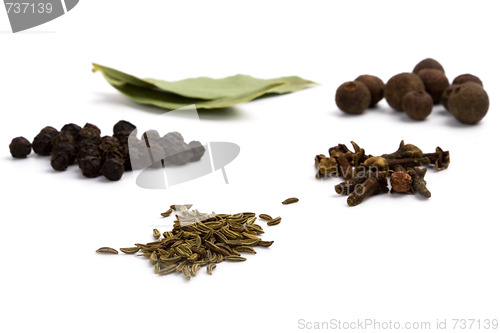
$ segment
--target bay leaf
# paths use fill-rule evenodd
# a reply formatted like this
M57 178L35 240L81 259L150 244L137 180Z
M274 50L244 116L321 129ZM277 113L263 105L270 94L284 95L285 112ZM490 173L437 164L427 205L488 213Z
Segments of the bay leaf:
M265 93L275 93L279 94L297 91L314 82L306 80L299 77L295 76L272 79L260 79L247 75L238 74L233 76L217 79L206 77L201 77L186 79L178 81L168 81L153 79L145 79L145 81L153 84L160 89L188 97L211 100L218 99L225 97L245 95L246 93L251 94L273 83L283 84Z
M148 82L136 77L114 69L109 67L99 65L94 63L92 71L95 72L99 71L106 75L109 79L118 84L119 83L125 84L126 83L146 88L150 88L152 89L156 88L154 84Z
M184 97L162 91L142 88L127 84L123 85L113 85L113 87L137 103L152 105L167 109L176 109L190 105L195 104L198 109L205 109L224 108L250 101L265 94L268 91L280 86L282 84L276 83L267 85L262 92L262 90L256 91L242 95L226 97L214 100L203 100Z
M94 64L93 71L102 73L107 82L120 92L136 102L168 109L175 109L194 104L200 109L206 109L223 108L250 101L264 95L280 94L294 92L315 83L296 76L292 76L270 79L260 79L240 74L220 79L205 77L200 77L174 81L168 81L153 79L142 79L120 71L102 65Z
M298 76L290 76L286 77L266 80L269 82L286 82L286 84L273 90L270 94L277 94L292 93L301 90L307 86L311 85L316 83L312 81L306 80Z

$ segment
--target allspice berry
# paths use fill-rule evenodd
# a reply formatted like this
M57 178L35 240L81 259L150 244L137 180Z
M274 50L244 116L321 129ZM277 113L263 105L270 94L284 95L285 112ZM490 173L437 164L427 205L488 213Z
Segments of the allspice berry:
M398 111L403 111L402 102L403 98L408 92L413 91L425 90L425 86L423 82L419 76L415 74L411 73L401 73L396 75L389 79L385 86L384 91L384 95L389 105L393 108Z
M442 65L437 61L434 59L430 58L426 58L421 61L414 67L413 72L413 73L418 74L421 70L426 69L436 69L441 70L444 74L444 69Z
M432 69L427 69L419 70L418 75L422 80L425 86L426 92L430 94L433 100L434 104L438 104L445 89L449 86L449 82L443 71L436 69Z
M489 98L486 92L482 87L482 86L474 82L467 82L460 85L453 89L448 100L448 109L459 121L465 124L477 124L486 114L489 107Z
M460 84L454 84L450 85L444 90L442 95L441 98L441 103L445 109L449 111L448 106L448 100L451 93L456 87L460 86Z
M26 158L31 152L31 144L26 138L22 137L15 137L11 142L9 146L10 151L11 155L15 158Z
M432 111L433 105L433 100L431 96L425 91L420 90L418 91L413 91L406 93L403 99L402 103L404 112L411 118L415 120L422 120L426 118Z
M360 114L369 107L371 100L371 95L370 91L367 86L363 83L358 81L348 81L339 86L336 92L335 101L340 110L347 113L352 114Z
M375 106L384 96L384 88L385 84L379 77L365 74L366 75L361 75L357 77L354 81L360 82L366 85L369 90L371 95L371 99L369 107Z
M483 86L483 84L481 80L476 76L471 74L463 74L458 76L453 80L452 84L462 84L468 82L473 82L477 83L482 86Z

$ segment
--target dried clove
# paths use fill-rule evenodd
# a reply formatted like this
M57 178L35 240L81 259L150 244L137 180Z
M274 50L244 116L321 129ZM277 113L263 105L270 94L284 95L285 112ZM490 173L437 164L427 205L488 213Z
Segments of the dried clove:
M387 159L392 159L413 158L419 158L423 156L422 150L414 145L410 144L405 144L404 140L403 139L400 143L398 150L393 153L389 154L385 154L381 155L383 157Z
M427 188L424 178L427 169L421 166L433 165L437 171L448 168L450 161L450 153L437 146L434 153L423 153L420 148L412 144L407 144L402 140L398 148L395 152L378 156L366 155L365 150L359 147L355 142L351 142L354 151L349 150L346 145L340 144L329 149L330 158L322 154L315 156L315 164L317 171L316 177L337 176L345 180L335 186L336 193L348 196L347 201L348 206L356 206L368 197L375 194L389 192L388 179L390 179L391 193L407 193L412 194L417 192L426 197L430 197L430 192Z
M383 193L387 193L389 190L387 186L387 177L376 177L371 175L358 187L348 196L347 201L348 206L355 206L361 203L365 199L369 196L373 194Z
M391 189L391 193L413 193L412 188L412 177L408 173L406 169L399 164L395 169L395 171L391 173L390 179Z
M315 158L315 165L317 169L316 178L321 178L326 177L337 176L338 174L338 165L336 159L333 157L325 157L327 156L320 154L322 155L317 155Z
M415 191L419 193L424 197L426 198L430 198L432 193L428 190L426 185L427 183L424 179L427 169L425 168L413 168L408 170L408 174L413 178L412 186Z
M344 195L348 195L355 191L356 190L358 186L362 185L367 178L367 176L363 176L359 177L355 177L340 183L335 186L335 189L336 193Z

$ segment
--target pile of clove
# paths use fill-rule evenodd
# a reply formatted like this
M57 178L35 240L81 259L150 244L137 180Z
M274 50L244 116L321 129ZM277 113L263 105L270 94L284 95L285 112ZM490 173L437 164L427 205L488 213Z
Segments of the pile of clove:
M388 178L391 186L390 193L406 193L411 194L418 193L426 198L430 198L431 194L426 185L425 176L427 170L426 166L431 165L437 170L442 170L447 168L450 162L450 153L437 146L434 153L423 153L421 149L414 145L401 142L398 150L390 154L385 154L378 156L367 155L364 149L359 147L355 142L351 141L354 151L349 150L346 145L340 144L329 149L329 157L322 154L315 156L316 178L339 177L345 180L335 186L335 190L338 194L347 195L347 205L354 206L360 204L363 200L372 195L389 192Z

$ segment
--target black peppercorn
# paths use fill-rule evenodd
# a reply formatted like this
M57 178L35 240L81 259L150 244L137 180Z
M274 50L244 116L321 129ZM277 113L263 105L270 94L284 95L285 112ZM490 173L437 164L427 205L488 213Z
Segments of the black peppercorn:
M164 135L166 136L161 137L159 141L158 142L163 148L166 151L168 151L171 146L180 141L176 138L172 136ZM182 139L180 142L184 142Z
M90 142L86 142L86 144L80 147L76 156L77 160L79 160L89 156L101 158L101 153L97 144Z
M136 136L131 136L124 140L125 139L119 139L124 137L120 136L118 137L117 137L119 144L118 149L122 155L123 156L125 171L129 171L132 170L132 166L130 158L130 152L129 154L130 147L136 146L139 141Z
M120 180L124 172L124 167L122 162L116 159L112 158L111 159L107 159L104 163L101 168L101 172L108 180L115 181Z
M65 125L61 128L61 132L66 131L70 132L76 140L77 139L82 128L78 125L73 123L70 123Z
M45 134L46 134L53 138L58 135L59 132L55 128L50 126L46 126L39 132Z
M360 114L369 107L372 98L369 90L367 86L363 83L359 81L348 81L339 86L336 92L335 101L340 110L347 113L352 114Z
M123 157L123 164L125 171L129 171L132 170L132 166L130 154L129 155L129 151L127 148L126 152L122 151Z
M83 128L80 132L78 139L78 143L85 142L95 142L93 143L99 144L100 142L100 135L98 134L94 131L87 129Z
M129 148L128 161L126 160L124 165L126 169L130 166L130 171L133 167L135 169L133 170L138 170L142 169L146 167L150 164L150 159L149 155L147 151L145 152L141 149L140 149L136 146Z
M52 154L50 162L53 169L57 171L62 171L66 170L70 163L69 164L69 159L67 154L63 151L59 151Z
M147 149L144 157L145 157L147 165L145 166L150 166L154 168L157 168L162 167L162 160L165 160L166 156L166 153L162 146L158 143L154 141L149 142L149 146L150 145Z
M179 141L180 142L184 142L184 139L182 135L178 132L169 132L163 137L165 138L171 141L171 142L175 142Z
M11 142L9 146L10 152L13 157L18 158L26 158L31 152L31 144L26 138L22 137L15 137Z
M168 164L179 165L183 165L189 162L193 156L190 146L183 142L178 142L173 144L166 153L166 161Z
M49 156L52 151L52 140L53 138L48 134L44 133L40 133L34 138L32 146L35 153L42 156Z
M78 164L84 176L90 178L94 178L100 175L101 163L101 159L97 157L92 156L88 156L86 157L78 160Z
M101 131L98 126L95 125L90 123L86 123L82 129L82 130L85 129L89 131L94 132L95 134L100 136L101 132Z
M101 136L100 138L101 133L100 129L96 126L92 124L88 123L86 123L79 133L79 135L77 139L78 142L85 141L100 142Z
M150 143L153 142L158 143L160 139L160 135L159 135L158 131L154 130L149 130L145 132L144 132L142 136L143 140L146 142L146 146L149 147L150 147Z
M205 149L203 145L198 141L192 141L188 144L191 149L192 157L191 156L191 161L197 161L201 159L205 152Z
M141 141L135 136L133 136L113 135L113 137L117 139L121 148L121 149L125 149L129 147L130 146L136 145L136 144Z
M102 156L103 161L104 160L112 159L119 160L122 164L126 161L125 160L124 156L119 149L115 148L116 149L110 149L104 152Z
M427 92L423 91L411 91L404 95L402 103L404 112L411 118L415 120L422 120L426 118L432 111L433 105L433 100L431 96Z
M35 153L43 156L47 156L51 154L52 148L52 140L60 133L54 128L46 125L34 139L33 142L32 147Z
M182 165L192 161L199 161L205 153L205 148L199 141L192 141L189 145L185 143L181 134L177 132L169 132L162 138L156 130L150 130L144 133L142 140L138 139L136 134L132 135L136 128L133 124L125 121L119 121L113 128L113 136L101 136L101 130L90 122L81 127L72 123L67 124L62 127L60 132L51 126L44 127L35 138L32 144L23 137L14 138L9 146L12 156L17 157L26 157L32 150L41 155L51 155L50 162L53 169L59 171L65 170L76 161L84 177L96 177L102 174L110 180L119 180L124 172L133 168L138 170L149 167L161 167L168 163L174 165ZM168 158L165 151L169 152Z
M65 142L61 142L63 143L59 143L56 147L55 145L52 152L53 155L57 153L65 153L67 156L69 166L70 165L74 163L76 158L75 147L69 143Z
M105 136L101 138L101 141L99 145L99 148L101 152L105 152L111 149L119 149L120 145L119 141L117 138L108 136Z
M73 135L70 131L66 130L61 130L58 135L56 135L52 140L52 145L55 150L57 146L62 143L68 143L72 145L76 144L75 143L75 139Z
M136 126L127 121L121 120L114 125L113 130L113 134L117 136L124 136L128 137L136 128Z

